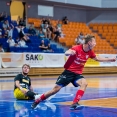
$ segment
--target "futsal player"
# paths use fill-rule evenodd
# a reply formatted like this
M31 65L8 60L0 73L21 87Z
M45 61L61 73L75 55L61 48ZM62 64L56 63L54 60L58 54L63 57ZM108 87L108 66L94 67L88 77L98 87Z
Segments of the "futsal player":
M17 99L23 99L27 100L25 99L29 100L30 99L31 100L39 98L40 94L37 94L33 92L33 89L31 85L31 80L29 76L28 75L30 68L31 67L27 64L24 64L22 67L22 73L17 75L14 80L14 97Z
M65 52L65 55L69 56L68 60L67 61L64 66L65 70L63 72L58 78L54 87L54 88L47 92L43 94L36 100L34 102L31 106L33 109L42 101L46 99L52 95L56 94L60 89L66 86L70 83L71 83L76 87L80 87L78 91L76 93L75 97L73 101L73 103L70 108L71 109L76 109L81 106L78 103L79 101L82 97L83 96L87 86L88 85L86 79L83 77L82 72L85 64L88 59L89 58L93 59L97 61L104 62L115 62L116 60L116 58L104 58L96 56L94 52L91 50L95 47L96 43L95 36L91 35L87 35L85 38L85 41L83 45L78 45L73 47Z

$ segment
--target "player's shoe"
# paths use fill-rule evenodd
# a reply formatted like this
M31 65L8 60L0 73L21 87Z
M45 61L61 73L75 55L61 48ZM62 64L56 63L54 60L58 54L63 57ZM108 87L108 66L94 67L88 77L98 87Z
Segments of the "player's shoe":
M36 109L36 108L39 103L35 102L33 103L32 103L31 107L32 109Z
M41 98L39 97L43 94L36 94L34 100L37 100L39 98Z
M75 103L70 106L70 110L77 110L82 108L83 106L77 103Z

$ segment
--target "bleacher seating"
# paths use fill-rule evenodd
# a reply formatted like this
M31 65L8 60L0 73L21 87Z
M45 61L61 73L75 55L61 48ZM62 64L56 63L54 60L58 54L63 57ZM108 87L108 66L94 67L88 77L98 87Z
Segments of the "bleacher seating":
M117 53L115 49L110 45L111 44L113 44L115 48L116 46L117 48L117 41L116 43L117 33L117 24L113 24L109 23L101 24L102 23L98 24L94 23L95 24L90 24L89 27L84 23L76 22L70 22L70 23L66 25L62 25L63 32L65 35L65 37L63 38L59 38L59 42L67 46L68 47L70 47L74 45L76 43L74 42L76 37L77 37L80 32L83 32L83 34L88 34L93 33L96 37L97 46L94 49L94 51L98 54L105 53L109 54L113 54ZM34 23L35 28L36 27L39 27L40 23L41 25L41 20L39 19L29 18L28 21L28 23ZM56 20L52 20L52 25L56 26L57 22ZM104 40L97 34L103 34L102 35L103 37L107 39L105 40ZM94 29L93 30L93 31L97 31L100 33L96 34L97 33L92 32L92 30L90 28ZM109 42L111 43L109 45L108 41Z
M64 25L62 26L63 32L65 35L65 37L64 38L60 38L59 41L61 43L65 43L66 45L66 46L70 47L75 44L75 37L76 39L80 32L83 32L84 35L87 34L91 33L91 31L85 23L73 22L68 23L70 24Z
M111 44L109 45L111 45L115 48L117 48L117 23L92 23L88 26L91 28L92 28L92 30L96 32L101 36L102 36L103 39L107 39L105 40Z
M74 45L75 38L79 35L80 32L83 32L83 34L87 34L91 33L91 31L85 23L73 22L68 23L70 24L65 25L63 24L62 26L63 34L65 34L65 37L63 38L59 38L59 42L61 43L65 43L65 45L69 47L73 45ZM40 23L41 25L41 20L40 19L30 18L28 19L28 23L33 23L35 27L39 27ZM51 20L52 25L55 26L57 25L57 20Z
M29 46L27 47L9 47L8 42L7 44L7 39L5 38L1 38L0 41L0 45L1 43L6 52L42 52L40 48L39 47L40 44L42 39L37 36L30 36L30 38L31 42L25 43ZM62 48L57 48L57 45L55 44L51 44L51 47L55 53L64 53L64 49ZM31 22L34 20L29 20L29 23L35 23L34 24L35 27L39 27L41 22L41 21L40 19L36 19L36 20L33 21L35 22ZM18 32L16 28L14 28L13 33L13 38L16 42L16 40L18 37ZM8 20L10 24L11 22L14 27L17 26L17 22L15 21L11 21L11 19L12 18L8 17ZM47 46L50 41L48 40L50 39L43 38L46 46ZM3 22L0 22L0 28L2 29ZM27 33L28 31L28 29L26 28L24 28L24 32Z
M28 23L30 24L34 24L34 27L39 27L41 23L41 19L32 18L28 18ZM51 20L52 25L55 26L56 26L57 22L57 20Z
M36 36L30 36L30 38L31 42L26 44L29 46L27 47L10 47L10 52L42 52L40 48L39 47L40 44L42 39L40 39ZM56 48L58 47L54 44L51 44L51 46L54 52L57 53L64 53L64 50L61 48ZM49 44L47 43L51 42L49 40L45 38L44 41L46 46L47 45Z

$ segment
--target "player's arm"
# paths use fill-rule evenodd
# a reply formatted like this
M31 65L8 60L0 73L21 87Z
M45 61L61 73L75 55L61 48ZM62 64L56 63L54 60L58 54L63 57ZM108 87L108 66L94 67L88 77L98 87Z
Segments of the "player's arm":
M97 56L94 58L93 59L100 62L115 62L116 61L116 57L114 58L105 58Z
M20 85L19 80L16 80L15 82L15 86L20 89L22 89L22 87Z
M20 85L20 75L19 74L15 77L14 82L16 87L20 89L22 88Z
M20 83L17 79L15 82L16 87L20 89L24 94L27 93L28 90L24 89L20 86Z
M31 84L31 78L29 81L29 90L32 91L33 91L33 88Z
M30 87L30 91L33 91L33 87L31 85Z
M66 51L65 54L67 56L71 55L75 55L76 53L76 51L71 49L70 49Z

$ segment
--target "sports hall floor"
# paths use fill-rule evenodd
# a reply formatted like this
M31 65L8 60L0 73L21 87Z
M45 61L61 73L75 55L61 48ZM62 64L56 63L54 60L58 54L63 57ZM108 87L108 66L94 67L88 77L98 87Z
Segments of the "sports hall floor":
M13 78L0 78L0 117L117 117L117 74L100 74L96 75L84 75L88 82L88 87L85 94L82 99L81 98L80 104L84 105L84 107L74 111L69 108L72 102L74 95L78 88L73 87L71 84L67 87L64 88L58 93L50 100L48 100L39 104L36 110L32 110L30 106L31 105L33 101L31 101L15 100L13 96L13 86L14 88ZM53 87L56 80L56 76L51 77L50 76L46 77L41 77L37 78L31 77L32 81L32 84L34 88L35 92L42 93L52 88Z

